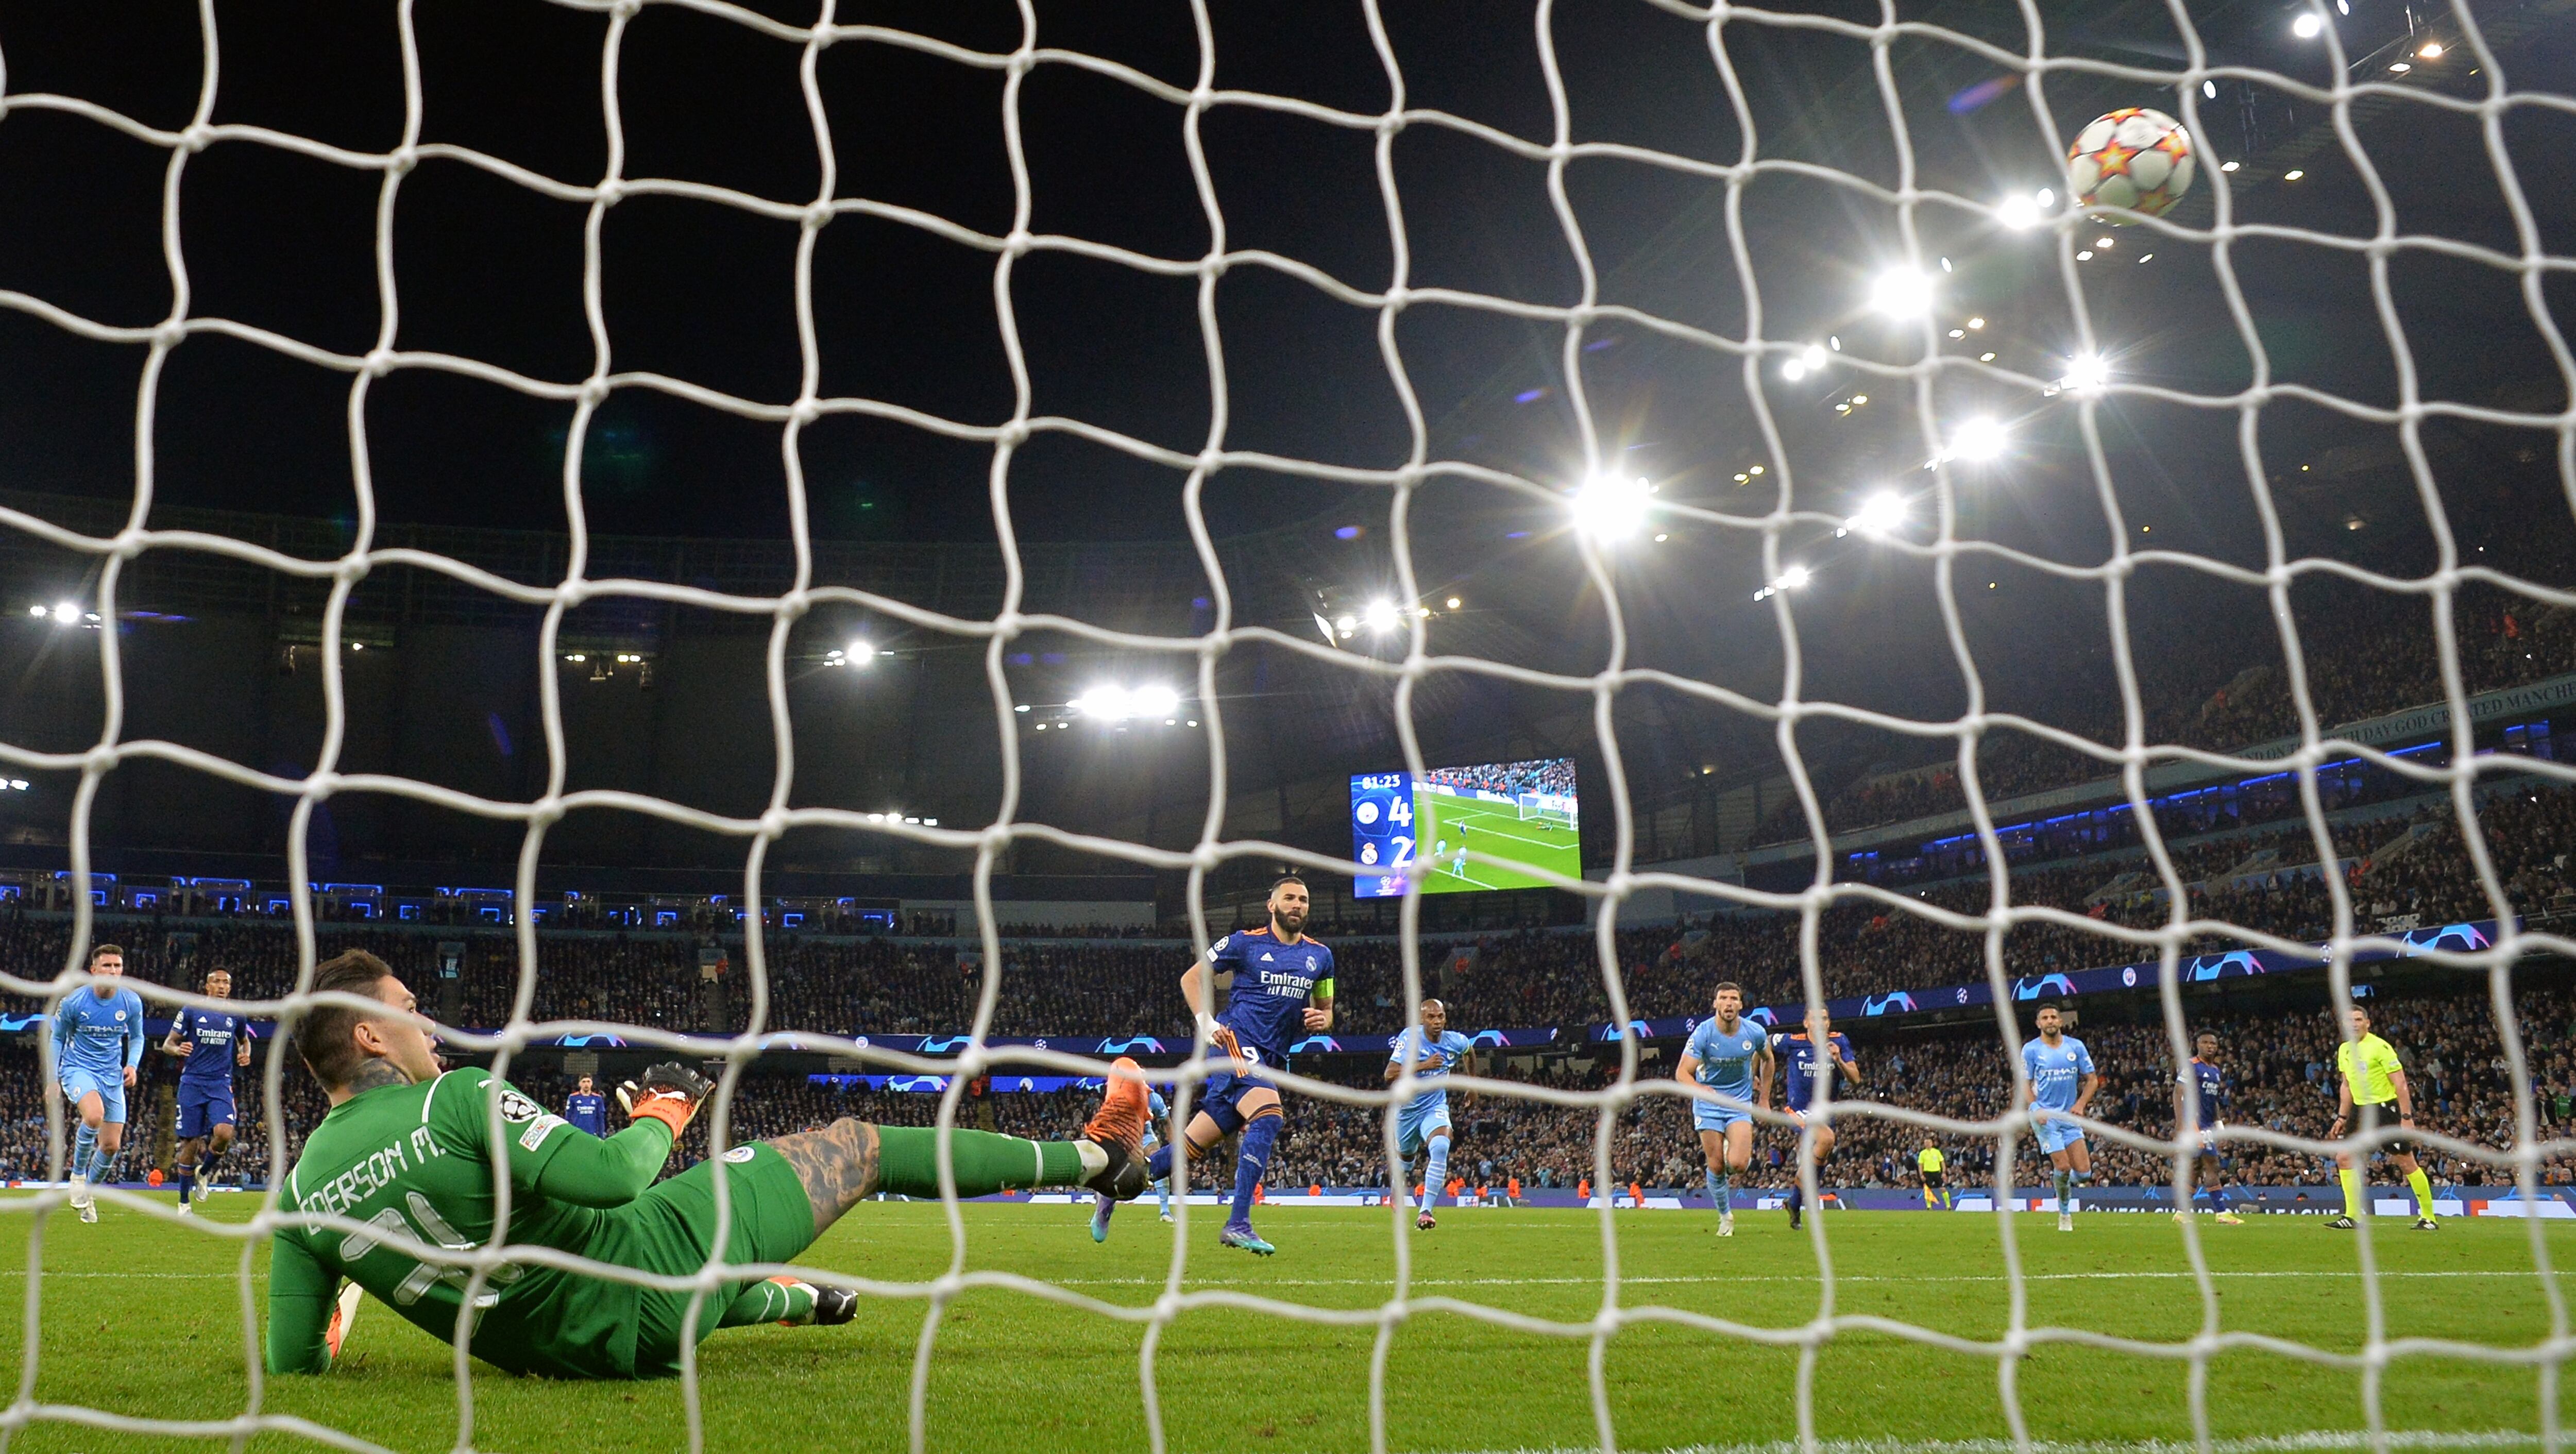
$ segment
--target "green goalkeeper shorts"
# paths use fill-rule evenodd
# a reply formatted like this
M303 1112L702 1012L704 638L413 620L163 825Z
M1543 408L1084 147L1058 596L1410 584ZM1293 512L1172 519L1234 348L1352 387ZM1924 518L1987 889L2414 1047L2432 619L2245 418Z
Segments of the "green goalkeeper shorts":
M721 1163L710 1159L652 1187L628 1205L607 1214L584 1255L621 1266L667 1275L694 1275L712 1259L717 1218L714 1174L722 1169L730 1196L730 1224L723 1259L734 1264L790 1262L813 1242L815 1234L812 1205L794 1168L767 1143L754 1143L729 1150ZM637 1296L633 1376L646 1378L678 1375L691 1294L630 1287ZM732 1298L755 1279L743 1279L712 1288L701 1305L695 1339L713 1331Z

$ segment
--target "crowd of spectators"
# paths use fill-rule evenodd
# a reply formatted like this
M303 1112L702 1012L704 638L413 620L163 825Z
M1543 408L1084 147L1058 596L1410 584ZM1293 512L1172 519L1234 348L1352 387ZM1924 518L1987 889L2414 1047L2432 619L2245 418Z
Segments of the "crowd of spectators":
M1485 790L1515 796L1527 793L1566 795L1576 792L1575 765L1571 759L1544 759L1519 762L1426 770L1422 777L1427 781L1454 787Z
M2310 697L2321 727L2335 726L2446 699L2426 602L2345 583L2321 584L2298 599L2296 617ZM2277 647L2266 647L2269 660L2234 660L2215 653L2177 653L2138 658L2146 713L2145 742L2226 751L2298 733L2298 718ZM2506 688L2576 670L2576 620L2563 612L2536 613L2527 602L2480 584L2462 589L2455 602L2456 641L2463 680L2469 693ZM1963 811L1966 805L1955 767L1936 765L1902 773L1866 772L1823 794L1825 823L1832 832ZM1988 803L2115 774L2104 761L2022 732L1999 729L1980 738L1977 784ZM2113 748L2127 741L2126 719L2116 699L2107 695L2088 704L2065 703L2045 716L2055 725ZM1792 841L1808 833L1803 811L1793 798L1777 806L1754 835L1757 842ZM2243 639L2265 641L2259 629Z
M2303 822L2173 844L2188 921L2238 926L2290 940L2322 942L2334 929L2328 874L2344 884L2361 932L2493 918L2496 913L2446 807L2439 799L2408 816L2333 823L2330 864ZM766 1029L837 1035L960 1035L972 1026L989 981L981 950L955 941L778 933L765 940ZM744 943L677 934L541 931L524 1013L530 1021L639 1025L675 1032L737 1033L748 1026L753 999ZM1190 1035L1190 1021L1176 983L1189 955L1182 943L1100 940L1004 940L989 1024L992 1035ZM1587 930L1528 929L1424 942L1418 959L1423 992L1449 1002L1452 1023L1468 1027L1585 1027L1614 1017L1597 938ZM1613 943L1626 1015L1657 1019L1701 1012L1715 978L1737 980L1756 1005L1802 1001L1802 922L1795 913L1744 910L1619 931ZM1898 902L1846 896L1816 916L1815 963L1828 999L1984 981L1988 940L1981 929L1947 927L1908 909L1909 903L1972 915L1989 909L1992 881L1978 875L1915 888ZM2013 905L2064 910L2070 922L2017 921L2001 939L2004 972L2017 977L2153 959L2154 946L2113 937L2109 925L2154 930L2172 921L2170 897L2142 853L2015 870L2008 879ZM509 1022L523 987L515 936L328 924L316 932L321 955L359 947L383 957L445 1023L489 1027ZM185 929L104 923L98 936L124 942L135 979L191 988L214 966L231 970L238 997L269 1000L291 992L298 956L287 925L210 920ZM2478 809L2482 836L2513 910L2529 915L2571 902L2568 850L2576 841L2576 791L2520 789L2489 795ZM1401 942L1377 937L1336 943L1336 1036L1392 1034L1404 1019ZM68 920L15 911L0 914L0 968L30 980L50 979L66 963ZM2193 954L2238 942L2226 932L2203 932L2182 945ZM41 1003L17 997L0 1010L35 1011Z

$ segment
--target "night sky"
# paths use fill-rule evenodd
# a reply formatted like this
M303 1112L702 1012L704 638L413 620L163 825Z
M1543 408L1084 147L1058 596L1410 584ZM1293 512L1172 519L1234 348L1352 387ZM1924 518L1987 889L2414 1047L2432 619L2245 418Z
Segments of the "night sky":
M2463 559L2554 588L2574 585L2563 342L2576 310L2576 39L2558 6L2477 6L2516 95L2494 122L2530 216L2522 237L2475 116L2400 97L2356 101L2348 121L2405 246L2364 254L2384 220L2327 107L2265 80L2215 76L2211 95L2099 68L2181 69L2186 45L2161 4L2052 6L2040 79L1917 31L1884 48L1907 149L1863 38L1741 19L1716 38L1690 17L1627 0L1557 4L1549 21L1574 143L1612 143L1561 170L1579 252L1550 198L1550 167L1469 129L1545 144L1556 126L1531 11L1448 1L1387 5L1384 31L1416 118L1390 145L1412 287L1478 295L1495 306L1417 298L1392 325L1432 458L1569 489L1596 466L1652 480L1668 513L1611 559L1636 661L1776 697L1784 657L1759 534L1688 514L1818 513L1779 529L1777 560L1815 573L1790 600L1811 694L1927 717L1965 705L1930 563L1831 529L1881 490L1908 499L1907 538L1928 542L1944 481L1961 535L2075 567L2109 557L2114 503L2127 544L2261 566L2270 511L2283 551L2411 578L2433 569L2444 530ZM1380 316L1244 254L1271 252L1373 293L1395 266L1372 129L1221 100L1198 127L1233 263L1215 289L1232 449L1377 471L1402 465L1413 438L1379 343ZM918 38L844 37L814 61L842 197L912 210L991 237L1012 226L1005 73L932 51L1009 52L1022 30L1009 4L876 4L838 17ZM435 156L403 179L392 219L402 349L448 352L560 384L588 375L583 205ZM797 396L796 224L697 198L629 195L605 214L599 287L615 371L648 371L771 405ZM374 342L377 172L225 139L187 161L177 207L195 318L225 318L345 354ZM990 427L1014 406L992 254L907 221L845 213L821 231L812 260L820 391ZM172 308L160 234L167 152L85 117L18 102L0 120L0 286L103 324L149 326ZM637 12L615 53L626 179L670 178L802 206L821 176L793 41L667 3ZM1015 261L1008 296L1033 410L1187 453L1207 442L1212 404L1195 280L1041 248ZM157 502L348 520L355 514L346 374L204 332L171 353L153 423ZM602 10L426 0L413 9L425 142L455 144L576 187L603 174ZM1185 146L1187 108L1089 68L1042 56L1017 96L1033 231L1187 263L1212 239ZM377 380L363 422L384 521L561 531L568 405L432 368ZM618 388L591 421L580 485L591 531L648 536L786 538L790 517L777 427L639 386ZM1517 629L1431 641L1581 672L1606 659L1606 618L1556 506L1450 472L1419 489L1409 522L1424 601L1457 590ZM218 6L222 79L211 118L378 153L401 141L404 62L394 7ZM141 346L81 340L21 307L0 308L0 488L130 500ZM894 421L831 415L801 432L813 533L824 540L994 542L991 446ZM74 96L158 128L185 126L202 83L195 9L155 0L118 7L0 6L7 93ZM1954 593L1997 704L2044 715L2109 686L2104 586L1963 556ZM1239 464L1209 479L1204 505L1220 537L1260 532L1286 572L1346 603L1393 590L1388 489ZM2167 228L2105 225L2055 210L2018 232L1985 209L2063 182L2063 139L2111 106L2190 107L2202 173ZM1013 452L1006 481L1013 526L1025 541L1183 541L1182 470L1051 428ZM1212 84L1374 117L1392 94L1360 5L1211 5ZM2350 79L2473 98L2493 79L2450 14L2358 0L2334 22ZM1189 8L1173 3L1040 3L1035 42L1190 87L1202 60ZM2168 563L2140 567L2128 596L2143 655L2265 627L2262 593ZM2330 83L2326 43L2293 35L2299 4L2235 2L2195 11L2210 63ZM1805 379L1684 339L1615 315L1590 322L1575 357L1595 443L1588 459L1561 318L1510 314L1577 303L1587 258L1603 304L1732 337L1837 345ZM2410 359L2417 397L2489 412L2423 420L2430 492L2412 476L2397 429L2330 406L2394 407ZM2223 250L2277 389L2250 426L2236 405L2254 370L2210 234L2223 185L2242 232ZM2077 298L2116 385L2095 410L2104 477L2095 476L2076 395L2049 390L2081 348ZM1909 3L1899 18L2029 50L2011 7ZM1908 229L1936 300L1920 322L1872 316L1871 280L1909 262ZM2005 459L1926 472L1926 454L1973 416L2010 427ZM2548 259L2535 279L2423 239ZM1769 727L1697 708L1707 733L1756 742ZM1735 191L1711 171L1747 151L1767 168ZM1797 14L1874 24L1876 6L1816 4ZM1919 205L1891 203L1909 149ZM2404 345L2382 325L2374 265ZM750 7L800 26L811 9Z

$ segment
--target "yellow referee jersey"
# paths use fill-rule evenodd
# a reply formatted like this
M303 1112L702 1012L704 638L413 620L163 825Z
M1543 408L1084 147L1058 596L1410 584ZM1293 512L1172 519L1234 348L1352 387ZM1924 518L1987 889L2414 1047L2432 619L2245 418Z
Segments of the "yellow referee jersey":
M1944 1154L1936 1147L1926 1147L1918 1153L1918 1165L1921 1172L1936 1173L1944 1169Z
M2402 1070L2401 1061L2391 1045L2375 1033L2365 1035L2355 1042L2338 1046L2336 1061L2337 1070L2351 1086L2353 1102L2360 1105L2386 1104L2395 1099L2394 1075Z

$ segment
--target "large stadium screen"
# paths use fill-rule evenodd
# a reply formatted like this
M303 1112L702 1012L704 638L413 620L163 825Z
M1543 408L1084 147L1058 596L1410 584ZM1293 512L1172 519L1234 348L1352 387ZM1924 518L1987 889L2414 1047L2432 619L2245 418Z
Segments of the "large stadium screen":
M1362 865L1391 871L1357 879L1355 897L1399 897L1405 889L1401 866L1420 859L1426 894L1547 886L1535 869L1572 879L1581 875L1575 763L1570 759L1547 759L1428 770L1417 777L1402 771L1353 776L1351 784L1354 857Z

